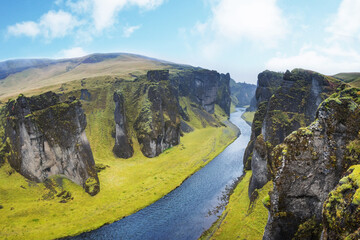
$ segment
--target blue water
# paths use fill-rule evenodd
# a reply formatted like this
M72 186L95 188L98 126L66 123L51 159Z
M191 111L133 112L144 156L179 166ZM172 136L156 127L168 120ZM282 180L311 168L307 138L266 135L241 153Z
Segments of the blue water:
M238 109L238 111L231 114L230 121L238 126L241 131L241 135L219 155L203 168L197 172L188 179L179 187L158 201L134 214L109 225L106 225L96 230L71 238L72 239L129 239L133 240L156 239L198 239L202 233L213 224L221 213L209 214L209 212L214 210L221 205L223 196L226 188L230 186L236 179L242 175L243 167L242 161L244 152L250 137L251 131L249 125L240 117L245 109Z

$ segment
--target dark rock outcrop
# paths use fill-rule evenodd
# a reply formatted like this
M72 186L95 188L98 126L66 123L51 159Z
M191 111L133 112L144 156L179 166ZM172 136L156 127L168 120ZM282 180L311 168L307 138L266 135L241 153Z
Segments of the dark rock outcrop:
M191 69L182 71L171 77L172 85L179 89L179 96L188 96L194 103L198 104L204 108L210 114L214 113L215 108L215 104L217 104L223 109L226 114L230 115L230 106L231 104L230 89L229 85L230 81L230 74L219 74L219 72L202 69Z
M236 82L232 79L231 78L230 83L231 96L233 99L233 103L238 107L242 107L248 105L250 105L255 96L256 86L257 85L252 84L237 82ZM255 110L256 109L252 110L255 111Z
M339 197L339 193L353 195L355 191L345 191L345 185L328 196L329 192L333 190L345 172L351 165L360 163L359 152L350 147L359 142L360 114L358 90L345 90L335 98L329 98L322 103L317 113L316 120L309 127L300 129L286 137L283 143L275 147L268 161L274 176L274 188L270 195L270 215L264 235L264 239L319 239L322 229L321 224L323 220L322 208L326 199L328 199L324 206L326 239L343 239L342 234L335 231L343 231L343 234L349 234L356 231L349 218L343 218L339 212L346 211L345 207L354 211L357 207L352 207L346 202L348 198L344 196L343 200ZM340 184L349 184L350 179L344 180ZM341 224L348 230L344 231ZM338 198L333 197L338 193ZM346 221L349 226L345 226Z
M261 72L258 76L257 89L256 87L255 95L250 104L249 110L252 111L256 111L259 106L262 102L267 102L275 92L281 85L283 81L283 73L275 72L267 70Z
M128 132L127 122L126 120L124 100L123 95L120 93L115 92L113 98L115 105L114 117L115 121L115 145L113 149L113 151L117 157L124 158L129 158L133 156L134 151L132 145L131 137L129 137Z
M89 101L91 101L91 93L86 89L81 89L81 93L80 100Z
M13 168L28 179L38 182L42 182L51 176L60 174L80 185L91 195L98 193L100 189L93 156L90 146L85 133L86 121L86 117L82 109L80 102L74 99L60 103L58 96L54 93L48 92L38 96L28 98L21 95L15 100L9 101L5 107L5 114L6 120L5 127L5 135L8 139L9 149L7 160Z
M280 87L270 96L271 91L268 91L268 87L264 92L266 98L259 97L259 99L266 99L271 96L266 105L266 101L262 101L259 106L259 110L266 111L257 114L265 117L261 121L256 118L253 124L254 130L254 135L261 133L262 137L258 136L252 146L253 146L251 161L252 177L249 188L249 196L256 189L262 188L271 178L271 172L268 167L268 172L263 170L267 168L268 162L268 157L271 152L273 147L283 142L286 136L298 128L307 126L314 121L317 109L320 103L327 97L336 91L337 87L342 84L340 81L311 71L299 69L295 69L290 73L289 71L285 74ZM261 130L258 129L261 124ZM263 152L265 148L267 153Z
M250 111L255 111L254 119L252 125L252 131L251 135L250 140L244 154L244 160L243 158L244 166L244 170L251 170L251 159L253 152L255 141L260 134L267 109L268 103L271 97L274 93L281 85L283 81L283 74L266 70L258 75L258 81L257 86L256 93L253 99L249 108Z
M141 149L144 155L148 157L154 157L158 155L168 148L179 144L180 140L180 116L178 108L179 105L177 97L178 95L176 91L171 85L168 76L169 76L168 71L150 71L147 75L149 83L144 87L145 97L141 110L135 122L134 126Z

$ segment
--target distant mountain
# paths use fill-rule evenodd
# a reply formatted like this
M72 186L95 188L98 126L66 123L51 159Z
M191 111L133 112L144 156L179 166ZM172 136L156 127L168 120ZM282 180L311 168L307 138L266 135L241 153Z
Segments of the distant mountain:
M57 60L51 59L29 59L9 60L4 62L0 62L0 99L5 100L10 97L14 97L18 94L41 88L46 88L80 79L107 76L115 76L120 79L133 80L138 76L145 73L149 70L175 68L177 69L188 68L189 66L182 65L134 54L122 53L110 53L106 54L93 54L78 58L62 59Z
M352 72L350 73L339 73L333 76L334 77L343 81L350 84L351 85L355 87L360 87L360 73L358 72Z
M254 97L256 89L256 85L252 84L236 82L232 79L231 78L230 85L231 95L233 104L238 107L242 107L248 105L250 105L251 99Z

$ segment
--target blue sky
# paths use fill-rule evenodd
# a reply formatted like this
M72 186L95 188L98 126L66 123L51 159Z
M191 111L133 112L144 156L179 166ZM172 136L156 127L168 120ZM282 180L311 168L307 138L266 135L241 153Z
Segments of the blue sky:
M360 71L360 0L201 0L29 0L0 1L0 60L19 58L54 58L75 57L97 52L130 52L180 63L184 63L230 73L235 80L256 83L257 74L265 69L281 71L298 67L314 70L328 75L340 72Z

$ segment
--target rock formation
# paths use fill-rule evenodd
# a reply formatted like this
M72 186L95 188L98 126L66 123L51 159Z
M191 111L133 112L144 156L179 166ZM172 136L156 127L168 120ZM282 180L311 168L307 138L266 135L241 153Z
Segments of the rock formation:
M149 82L145 84L144 90L145 94L141 110L135 122L134 127L143 154L148 157L154 157L158 155L168 148L179 144L180 140L180 117L178 107L179 106L177 96L178 96L175 90L171 85L169 79L169 72L165 70L148 71L147 77Z
M324 222L325 231L322 239L341 239L357 231L360 224L357 217L359 212L359 202L356 194L358 174L351 173L354 169L344 175L349 167L360 163L359 154L360 107L359 89L348 89L324 101L321 105L316 115L316 119L308 128L301 128L285 138L283 143L275 147L273 152L269 159L269 164L274 175L274 188L270 195L270 215L264 235L264 239L319 239L322 231L321 223ZM324 221L323 220L323 203L324 205Z
M128 134L128 129L125 112L125 108L123 96L121 93L115 92L113 98L115 105L114 117L115 121L115 145L113 149L114 152L117 157L124 158L131 158L134 152L132 145L131 137Z
M90 195L95 195L100 189L94 161L91 149L85 133L86 121L86 117L79 101L72 99L61 103L58 96L54 93L48 92L41 95L28 98L21 95L15 100L9 101L5 107L5 115L6 119L5 128L5 135L8 139L9 149L7 160L13 168L28 179L38 182L42 182L46 179L54 175L62 175L85 188Z
M300 69L296 69L291 72L287 71L284 75L283 80L280 87L274 91L272 96L267 87L264 92L266 97L258 99L266 99L270 96L269 102L264 101L260 102L258 109L259 113L255 117L253 125L254 135L259 134L256 138L253 147L251 161L250 165L252 170L252 177L249 188L249 196L254 190L262 187L270 180L271 174L268 167L268 157L271 153L273 147L283 142L286 136L298 128L307 126L315 119L315 115L319 104L328 96L334 92L342 83L335 79L310 71ZM262 120L258 118L264 116ZM249 166L248 161L245 166ZM249 155L249 150L246 154ZM252 143L250 142L250 148Z
M281 85L283 81L283 74L266 70L258 75L258 80L256 92L254 97L248 110L254 111L256 110L253 121L252 126L252 133L247 147L244 154L244 170L251 170L251 158L256 138L260 135L262 126L265 116L267 108L268 102L274 93Z
M230 115L230 106L231 102L230 93L230 89L229 85L230 81L230 74L219 74L219 72L202 69L197 69L195 70L188 70L179 72L176 76L172 76L171 79L172 85L177 87L179 90L179 96L188 96L194 103L198 104L204 108L208 113L214 113L215 105L216 103L223 109L226 114Z

